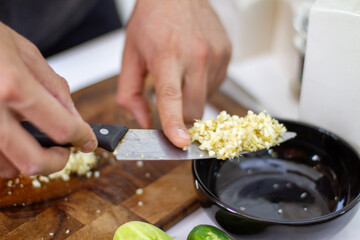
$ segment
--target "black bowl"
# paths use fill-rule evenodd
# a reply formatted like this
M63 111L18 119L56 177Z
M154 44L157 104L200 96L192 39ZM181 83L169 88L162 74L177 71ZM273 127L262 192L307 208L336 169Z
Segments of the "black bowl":
M353 217L359 208L360 178L360 159L358 153L348 144L337 136L323 129L306 124L292 121L282 121L289 131L297 132L297 137L269 150L263 150L248 154L238 159L229 159L225 161L213 159L207 160L194 160L192 164L193 174L200 203L209 217L235 239L327 239L341 230Z

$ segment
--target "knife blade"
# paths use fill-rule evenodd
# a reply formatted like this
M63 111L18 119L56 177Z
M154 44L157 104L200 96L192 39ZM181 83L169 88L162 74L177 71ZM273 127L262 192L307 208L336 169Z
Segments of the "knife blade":
M185 150L178 148L170 142L161 130L147 129L129 129L125 126L119 125L97 124L90 124L98 141L98 147L114 153L115 157L119 160L180 160L203 159L215 158L214 157L210 157L207 151L200 150L198 142L193 143ZM35 137L41 145L45 147L58 146L72 146L69 144L58 144L41 131L40 131L29 122L22 122L22 126ZM292 139L296 136L296 132L285 132L282 137L282 142ZM247 151L242 151L241 155L248 153Z
M118 160L175 160L204 159L215 158L209 156L208 152L200 149L197 142L193 143L184 150L176 147L168 140L161 130L152 130L134 129L130 129L114 151L114 154ZM285 132L282 138L282 141L286 141L296 136L296 133L292 132ZM241 155L248 153L247 151L242 151L244 152L240 152Z

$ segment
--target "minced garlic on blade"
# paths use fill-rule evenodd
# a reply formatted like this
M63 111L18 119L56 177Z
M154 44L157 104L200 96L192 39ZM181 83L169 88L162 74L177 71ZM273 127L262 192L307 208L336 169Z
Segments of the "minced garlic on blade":
M207 150L210 156L219 159L224 159L237 157L241 151L254 151L265 148L269 148L280 143L281 137L286 130L285 126L264 112L256 114L249 110L245 117L240 117L236 115L231 116L223 110L215 119L201 120L197 120L192 127L188 131L191 136L192 141L198 141L200 144L199 148L202 150Z

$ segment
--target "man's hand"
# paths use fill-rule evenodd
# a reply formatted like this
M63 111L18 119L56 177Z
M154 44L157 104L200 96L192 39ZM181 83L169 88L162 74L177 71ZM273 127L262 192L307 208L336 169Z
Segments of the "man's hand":
M33 124L58 143L70 143L86 152L93 151L97 144L96 139L90 127L85 123L77 112L71 99L68 86L65 80L56 74L48 65L36 47L30 42L0 22L0 148L0 176L8 178L13 177L19 172L29 175L42 174L47 174L63 169L69 157L69 149L58 147L54 147L46 149L42 148L34 138L20 126L20 120L25 119Z
M145 0L138 0L127 28L127 35L122 63L122 71L119 78L117 100L120 105L130 110L143 128L149 128L151 123L149 107L142 96L144 76L149 72L155 79L155 86L159 113L162 126L167 137L177 146L182 148L190 144L190 139L183 121L189 122L202 117L207 96L216 90L224 78L231 55L231 44L218 18L206 0L159 0L155 1Z

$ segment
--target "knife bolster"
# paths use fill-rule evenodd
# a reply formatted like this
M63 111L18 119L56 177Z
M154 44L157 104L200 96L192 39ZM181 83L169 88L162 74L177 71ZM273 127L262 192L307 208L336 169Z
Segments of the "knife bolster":
M98 141L98 147L102 148L110 152L113 152L118 145L121 140L123 139L127 132L128 131L128 127L120 125L95 124L90 124Z

